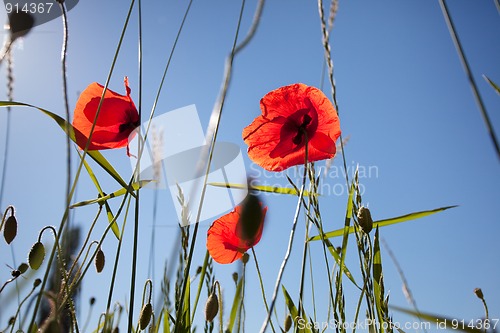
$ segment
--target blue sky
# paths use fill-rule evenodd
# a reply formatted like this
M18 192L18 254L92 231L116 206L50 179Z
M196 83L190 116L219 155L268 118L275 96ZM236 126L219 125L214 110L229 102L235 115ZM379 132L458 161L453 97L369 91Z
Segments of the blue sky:
M498 285L500 270L496 257L500 218L496 212L500 190L499 162L473 98L437 1L385 1L374 3L356 0L341 2L331 39L341 126L344 137L350 137L346 147L346 160L350 172L357 164L373 172L360 179L365 189L363 200L370 208L375 220L450 205L460 207L425 219L381 229L381 234L400 262L420 310L468 320L482 316L482 305L472 292L475 287L482 287L493 319L500 316ZM250 45L235 58L233 78L224 108L219 139L237 144L246 151L240 132L259 114L259 100L267 91L296 82L321 87L323 52L317 6L315 2L293 0L266 2L259 30ZM13 246L16 262L22 261L43 225L58 225L63 212L65 144L64 135L52 120L32 109L13 109L10 150L3 207L10 203L16 206L20 233ZM191 104L196 104L202 126L206 126L220 86L225 59L231 48L240 8L240 2L218 0L210 4L195 0L176 50L156 112L160 114ZM91 82L105 83L129 5L91 0L79 3L69 14L68 84L71 109L75 104L79 93ZM55 20L35 28L14 50L15 100L33 104L64 115L60 67L61 21ZM474 75L494 126L500 127L500 98L482 78L483 74L500 83L500 17L493 1L453 0L448 4ZM151 1L143 4L143 71L142 112L149 115L166 61L187 3ZM285 250L296 200L292 197L265 196L269 208L264 236L256 249L264 275L266 291L270 293ZM134 11L109 87L123 94L123 76L129 76L134 101L138 104L137 15ZM155 281L159 281L164 261L172 256L176 217L169 191L158 192L159 199ZM147 267L152 221L153 192L146 189L141 197L140 266L138 272L138 294L148 274ZM85 318L89 296L97 296L96 314L103 311L111 268L109 264L101 275L90 272L83 285L81 318ZM339 229L343 222L347 192L323 193L321 205L326 230ZM264 318L253 265L248 268L247 331L254 332ZM128 224L114 300L129 305L127 292L130 278L131 228ZM300 224L284 283L293 295L297 295L304 227ZM408 306L401 291L401 281L387 253L383 250L386 289L394 305ZM230 277L239 265L216 266L217 279L221 279L226 299L231 300L234 290ZM132 173L124 150L103 152L125 179ZM287 184L284 176L261 172L244 156L247 168L265 184ZM76 200L92 199L97 193L86 175L82 175ZM84 229L89 225L96 208L88 207L76 211L74 219ZM211 221L203 222L193 265L201 264L204 254L205 231ZM241 31L245 34L252 21L255 3L247 1ZM0 247L0 265L13 264L10 249L4 243ZM110 263L118 242L110 236L103 246ZM113 180L98 172L99 179L109 193L118 188ZM325 275L321 264L321 249L318 245L313 251L318 276ZM6 109L0 111L0 146L3 152ZM356 271L359 262L352 246L347 259L350 270ZM348 288L346 297L348 308L353 310L358 294ZM344 182L332 172L325 182L333 188ZM1 307L0 321L5 323L13 309ZM0 77L0 87L6 87L4 63ZM0 270L1 281L9 277L9 268ZM281 301L276 309L281 317L286 310ZM336 159L332 170L341 170L341 159ZM106 221L102 219L98 230L104 230ZM325 79L324 90L328 95L330 87ZM327 300L319 297L318 303L327 306ZM394 318L408 319L394 312Z

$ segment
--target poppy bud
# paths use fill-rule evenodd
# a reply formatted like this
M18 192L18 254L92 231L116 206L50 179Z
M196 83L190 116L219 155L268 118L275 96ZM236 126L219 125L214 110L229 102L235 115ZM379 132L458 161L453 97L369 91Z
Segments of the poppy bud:
M236 272L235 271L232 275L233 280L236 284L238 280L238 273Z
M151 303L148 303L144 305L140 313L139 322L139 326L141 330L145 330L149 323L152 315L152 307Z
M290 314L288 314L285 319L284 324L284 331L287 332L290 330L292 323L292 319Z
M42 282L41 279L38 278L34 280L33 286L34 288L38 287L41 283Z
M105 263L105 257L104 252L100 249L99 249L96 255L95 260L94 262L97 273L101 273L104 267Z
M95 297L91 297L90 300L90 304L91 306L94 305L96 300Z
M7 219L5 223L4 231L4 235L5 241L9 244L13 241L17 234L17 221L14 215L10 215Z
M258 232L261 227L261 224L263 220L263 214L260 200L255 194L249 193L246 197L241 204L242 209L240 215L237 228L238 234L242 240L249 241L253 241Z
M36 242L32 247L29 253L28 259L28 263L31 268L35 270L36 270L40 267L43 262L45 255L45 249L42 243L40 242Z
M479 288L475 288L474 291L475 295L480 299L482 300L484 297L482 290Z
M17 270L20 271L21 274L24 274L27 270L29 268L28 264L24 263L22 263L18 266Z
M217 314L219 309L219 305L218 298L216 294L215 290L213 290L207 300L205 307L205 318L207 322L212 322L215 317Z
M18 38L26 35L30 31L34 24L34 17L30 13L22 11L13 11L8 15L9 21L9 28L11 35L11 40L13 41Z
M367 234L372 230L373 226L373 222L370 211L368 208L361 206L358 211L357 215L358 221L358 223L361 229Z
M196 275L199 275L202 271L202 267L200 266L199 265L196 271Z
M249 255L248 253L244 253L241 259L244 265L245 264L249 261Z

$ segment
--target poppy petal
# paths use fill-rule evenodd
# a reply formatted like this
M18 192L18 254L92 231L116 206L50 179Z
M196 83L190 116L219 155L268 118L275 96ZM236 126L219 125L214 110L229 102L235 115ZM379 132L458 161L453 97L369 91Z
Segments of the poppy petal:
M264 218L267 211L267 207L262 209L262 221L260 221L260 225L252 239L243 239L241 235L241 227L237 226L240 220L241 210L241 206L239 205L232 211L215 220L207 232L207 248L210 254L215 261L221 264L229 264L241 258L246 251L257 244L260 240L262 235Z
M221 264L228 264L233 262L242 257L243 252L239 251L237 245L240 241L236 238L235 231L235 227L240 215L233 211L216 220L209 229L207 233L207 248L210 254L215 261Z
M105 92L98 118L95 120L98 108L101 102L101 98L104 88L103 86L95 82L89 85L81 94L77 102L74 113L73 124L76 130L76 141L80 148L84 149L87 143L94 121L95 121L94 131L89 146L89 150L94 150L120 148L127 146L128 142L128 137L134 129L139 123L139 117L138 112L130 96L130 89L127 78L125 78L125 86L127 95L121 95L109 89Z
M338 117L334 107L321 90L298 83L271 91L262 98L260 103L262 114L254 119L252 123L243 130L243 139L248 146L248 154L251 160L265 169L271 171L281 171L295 165L303 164L305 160L305 146L306 136L309 143L307 158L309 162L332 158L335 154L335 142L341 134Z

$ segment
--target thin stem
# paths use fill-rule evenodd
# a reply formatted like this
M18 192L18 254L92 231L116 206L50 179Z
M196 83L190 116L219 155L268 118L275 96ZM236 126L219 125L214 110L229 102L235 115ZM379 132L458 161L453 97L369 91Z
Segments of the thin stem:
M134 300L135 302L135 288L137 264L137 250L138 246L139 224L140 192L139 187L136 192L134 224L133 240L132 265L130 292L129 312L128 319L128 332L132 332L133 328ZM138 51L139 85L138 108L139 120L141 119L142 113L142 40L142 1L138 0ZM140 154L137 161L136 170L140 170L140 157L142 153L142 149L140 149Z
M4 161L3 159L2 175L0 183L0 210L2 206L3 196L5 186L7 170L7 165L10 141L10 134L11 110L10 106L7 108L5 138ZM14 80L13 73L12 54L9 50L6 55L8 63L7 70L7 85L8 97L9 101L13 101L13 82Z
M264 333L269 323L271 318L272 312L274 308L278 294L280 284L288 261L291 254L295 232L299 216L302 203L307 176L308 152L308 139L307 132L304 132L305 140L305 152L304 171L302 179L302 184L300 190L294 217L292 224L292 227L290 232L289 241L286 253L279 270L275 285L271 302L266 318L261 328L260 333Z
M0 65L10 52L13 44L14 42L14 38L13 40L11 36L3 46L2 50L0 52Z
M308 243L309 233L309 227L311 222L309 218L310 211L311 205L311 200L310 198L306 208L307 210L305 226L305 236L302 257L301 273L300 282L299 297L298 316L301 317L303 310L303 297L305 278L305 274L307 259L307 255L309 247L308 248L309 242ZM314 195L317 193L313 191L313 187L312 182L310 182L309 191L310 195Z
M489 117L485 106L482 99L469 65L459 38L456 31L453 21L449 13L445 0L440 0L440 3L442 11L452 39L456 48L458 55L463 66L474 96L475 100L487 129L488 133L496 151L498 157L500 160L500 145L497 138Z
M118 57L131 14L135 0L131 0L131 4L124 24L115 55L114 56L108 76L106 80L100 102L99 103L96 114L95 119L98 117L103 100L104 95L106 91ZM36 317L46 283L48 281L48 277L50 270L50 264L52 263L55 252L55 248L53 248L48 260L49 263L45 272L40 289L40 291L37 297L35 307L29 326L29 331L33 330ZM68 201L70 202L75 190L77 181L81 172L91 139L95 126L95 120L94 122L89 135L89 139L83 152L82 157L78 166L71 190L68 197ZM69 213L69 206L67 206L65 210L59 227L59 231L62 231L65 225L65 222Z
M255 263L258 276L263 299L266 310L267 311L269 312L269 309L265 293L265 290L263 282L262 276L258 262L257 258L256 253L253 247L251 248ZM272 320L270 320L270 323L272 331L275 333L275 329Z
M61 54L62 77L63 85L63 96L65 109L65 113L67 125L66 132L69 133L70 114L69 107L68 95L67 82L67 72L66 59L67 55L68 35L68 26L66 10L63 1L58 1L59 6L61 10L62 15L63 29L63 40ZM65 194L66 200L65 204L69 207L69 194L71 186L71 140L69 135L66 135L67 170L66 179L66 190ZM69 224L68 222L67 228L69 228Z
M220 93L211 115L211 119L206 134L206 138L209 138L211 143L209 147L208 157L202 189L193 234L188 257L183 276L188 277L194 251L198 229L206 191L213 155L221 118L223 108L229 85L232 69L233 60L235 55L235 52L245 4L245 0L242 0L237 27L231 52L226 62L225 75ZM178 321L181 316L181 312L183 308L184 297L187 287L187 278L185 278L183 282L179 303L180 303L176 316ZM207 156L207 149L203 149L199 162L198 170L200 170ZM181 326L176 323L175 329L175 333L180 333L179 330ZM192 191L194 191L196 186L194 186Z

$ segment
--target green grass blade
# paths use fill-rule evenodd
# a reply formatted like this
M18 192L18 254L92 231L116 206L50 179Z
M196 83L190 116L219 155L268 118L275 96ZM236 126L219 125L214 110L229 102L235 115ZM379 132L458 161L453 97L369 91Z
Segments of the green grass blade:
M170 333L170 324L169 313L167 308L165 308L163 312L163 333Z
M191 328L190 307L190 278L188 275L186 278L186 291L184 295L183 310L182 309L183 315L183 319L181 320L182 322L183 327L180 332L191 332ZM179 324L177 321L176 326Z
M204 281L207 270L208 263L210 256L208 251L207 249L199 278L199 282L197 292L194 303L193 308L193 312L191 320L194 321L194 317L196 313L196 311Z
M240 279L237 286L232 305L230 314L229 323L227 329L230 332L232 332L234 324L236 320L236 317L238 313L238 310L241 305L242 297L241 297L243 289L243 280L241 277Z
M111 223L111 228L114 234L117 239L120 239L120 232L113 213L108 203L106 201L105 203L106 215L107 215L109 223ZM83 163L86 170L94 184L100 196L104 196L104 193L92 169L85 159L84 161L83 159ZM81 152L77 151L81 159L82 157ZM72 207L71 205L70 208Z
M373 259L373 267L372 265L373 273L373 289L377 315L380 324L384 323L384 318L382 314L383 312L382 305L384 297L383 292L382 283L382 262L380 250L379 237L379 229L377 226L374 238L374 243L373 252L374 250ZM384 325L380 325L380 332L384 333Z
M343 267L343 272L356 287L361 290L361 287L359 287L350 271L345 264L342 263L340 254L338 253L333 245L329 240L325 238L324 241L331 255L332 255L336 262L339 267L342 265Z
M127 193L127 188L122 188L110 194L104 195L103 191L99 191L100 197L96 199L86 200L76 203L70 206L70 208L74 208L89 205L98 203L102 203L112 198L118 197L123 195ZM137 182L131 184L131 187L134 191L140 189L152 181L149 180L146 180Z
M445 210L457 207L456 204L452 206L448 206L435 209L431 210L417 212L404 215L397 217L376 221L372 224L374 228L379 227L384 227L393 224L395 224L425 217ZM343 235L344 230L343 228L337 230L325 233L324 236L326 239L337 237ZM313 237L309 238L309 241L316 241L321 240L321 234ZM354 233L354 227L349 227L349 233Z
M474 328L472 324L474 322L467 320L461 320L450 318L428 313L423 313L419 311L418 312L413 310L403 308L396 306L388 306L393 310L414 316L421 319L424 319L432 323L441 330L448 329L457 330L470 333L485 333L484 329L480 329Z
M66 122L66 120L56 114L39 107L24 103L16 102L0 101L0 107L17 106L25 107L29 107L37 109L48 116L55 121L64 132L69 136L72 141L76 143L75 135L75 131L74 127L70 124ZM87 154L93 159L112 177L122 186L126 188L127 184L121 177L118 173L99 151L88 151Z
M483 77L493 88L497 93L498 94L500 95L500 87L494 82L485 75L483 75Z
M304 328L298 328L298 322L297 324L298 316L298 311L291 297L284 286L282 284L282 290L284 295L286 306L287 304L288 309L293 321L296 328L295 332L302 333L312 333L311 328L310 330L311 325L308 325L309 322L304 312L302 318L304 321Z
M345 266L345 259L347 248L348 240L348 236L350 233L350 222L352 217L354 192L355 188L354 183L352 183L351 187L349 192L347 205L346 212L344 227L342 230L342 235L343 235L341 251L340 256L340 265L339 263L340 271L340 279L345 272L346 267Z
M231 183L213 182L207 184L216 187L221 187L235 189L243 189L241 190L248 189L262 192L280 194L284 194L298 196L299 194L297 189L286 187L269 186L259 185L248 187L247 185ZM308 196L310 195L309 191L304 191L304 196Z

